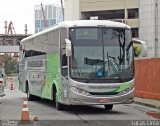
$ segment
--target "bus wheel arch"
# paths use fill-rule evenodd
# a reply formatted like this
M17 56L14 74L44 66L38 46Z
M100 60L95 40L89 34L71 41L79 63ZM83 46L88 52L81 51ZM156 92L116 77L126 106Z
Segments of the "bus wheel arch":
M52 89L52 98L55 103L56 97L56 95L57 89L55 84L53 84Z

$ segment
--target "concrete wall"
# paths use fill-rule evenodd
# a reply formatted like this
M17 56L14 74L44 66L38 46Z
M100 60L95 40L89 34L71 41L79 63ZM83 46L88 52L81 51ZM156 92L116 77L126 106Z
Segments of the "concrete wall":
M139 0L64 0L65 7L64 10L65 13L64 20L79 20L84 19L82 14L80 14L84 12L99 11L110 10L125 9L125 19L127 23L130 27L135 28L139 27L139 19L128 19L127 14L128 16L127 9L130 8L139 8Z
M125 18L124 18L127 24L128 25L132 28L136 28L139 27L139 19L128 19L128 16L127 9L132 8L139 8L139 0L80 0L80 10L81 14L83 12L101 11L113 10L124 9L125 9Z
M147 42L148 52L148 57L158 57L156 56L160 57L160 29L160 0L139 0L140 4L139 16L140 22L140 39ZM157 48L157 50L154 49Z
M79 1L80 0L64 0L65 7L64 10L64 19L65 21L70 20L79 20L81 16L80 12Z
M80 8L81 12L91 11L100 10L98 11L103 10L114 10L128 8L138 8L139 2L139 0L80 0Z
M135 96L143 98L155 99L159 99L160 101L160 58L154 58L150 59L140 59L136 60L135 65L136 70L135 73L136 77L135 82Z

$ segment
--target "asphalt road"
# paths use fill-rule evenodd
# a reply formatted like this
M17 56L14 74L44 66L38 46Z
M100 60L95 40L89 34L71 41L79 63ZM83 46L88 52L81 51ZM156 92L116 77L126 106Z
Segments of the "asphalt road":
M27 126L64 126L107 126L160 126L160 121L146 114L148 112L159 112L159 110L157 109L152 108L139 105L135 104L125 105L116 105L114 106L112 111L106 111L104 110L104 106L66 106L64 111L57 111L55 107L55 104L51 101L46 100L34 101L27 101L29 110L29 117L32 123L28 124L21 124L19 123L22 118L22 107L24 103L24 98L26 98L26 94L21 92L17 89L13 90L10 90L9 88L4 90L6 95L4 97L0 97L0 125L6 126ZM39 119L36 123L32 121L36 116Z

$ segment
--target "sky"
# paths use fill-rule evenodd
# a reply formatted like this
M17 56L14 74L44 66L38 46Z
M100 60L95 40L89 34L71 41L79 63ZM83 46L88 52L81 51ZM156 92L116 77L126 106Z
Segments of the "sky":
M11 20L15 29L16 34L24 34L25 24L27 24L28 28L28 34L33 34L34 32L34 5L46 4L56 4L60 5L60 0L0 0L0 34L4 34L5 32L4 26L5 26L4 22L7 21L9 25L9 23Z

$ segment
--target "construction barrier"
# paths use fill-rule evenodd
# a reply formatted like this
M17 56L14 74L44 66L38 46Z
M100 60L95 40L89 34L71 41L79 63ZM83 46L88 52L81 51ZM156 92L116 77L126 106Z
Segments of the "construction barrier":
M155 99L160 100L160 58L152 58L150 59L137 59L135 62L135 96L138 97L142 98Z

